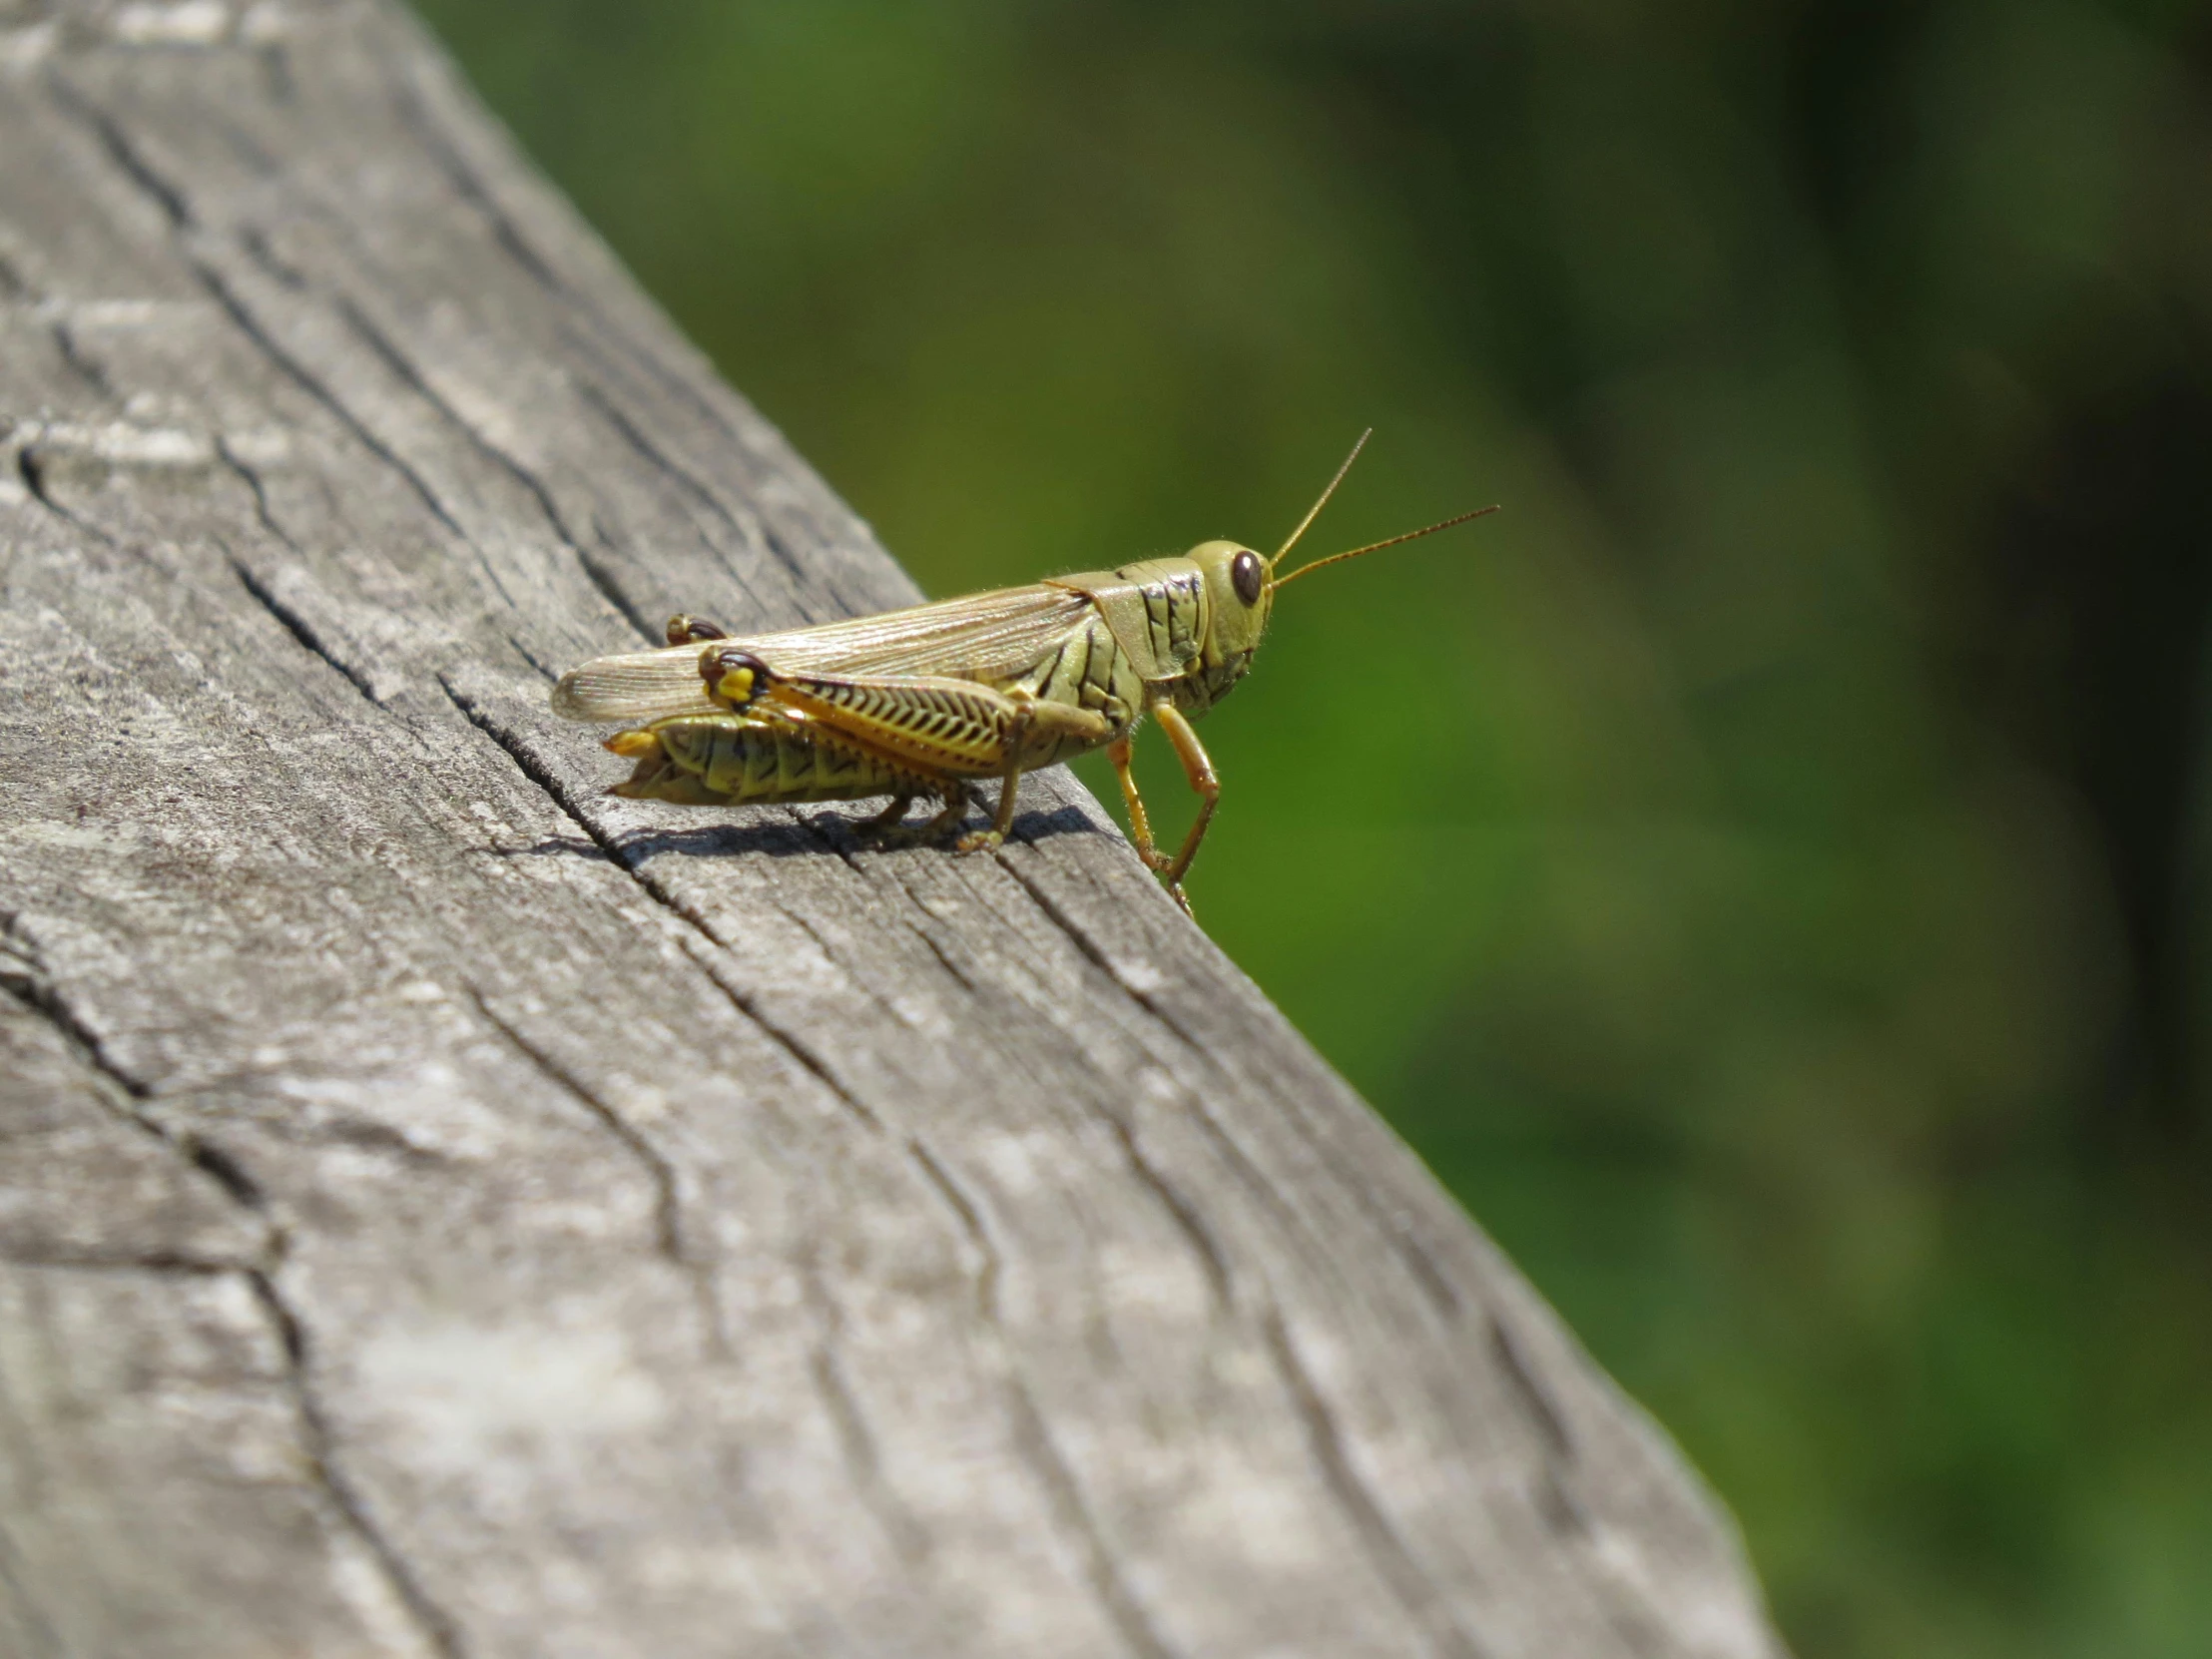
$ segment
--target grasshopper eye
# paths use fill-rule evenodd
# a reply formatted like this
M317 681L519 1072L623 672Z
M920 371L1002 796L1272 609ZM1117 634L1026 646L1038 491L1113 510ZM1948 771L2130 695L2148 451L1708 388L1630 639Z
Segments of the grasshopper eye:
M1256 554L1248 550L1237 554L1231 565L1231 577L1235 592L1245 605L1251 606L1257 603L1262 593L1265 573L1262 562Z

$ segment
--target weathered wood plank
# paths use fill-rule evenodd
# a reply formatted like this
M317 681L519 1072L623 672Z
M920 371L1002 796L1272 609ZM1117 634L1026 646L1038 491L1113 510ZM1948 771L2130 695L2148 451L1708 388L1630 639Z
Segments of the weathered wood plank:
M1728 1527L1691 1476L1402 1147L1160 891L1079 788L1040 780L1002 855L861 851L841 811L683 813L607 799L608 758L545 710L549 673L687 608L765 626L895 605L915 592L868 533L673 332L596 241L512 154L409 19L381 3L0 6L0 1649L34 1655L1169 1654L1758 1655L1777 1651Z

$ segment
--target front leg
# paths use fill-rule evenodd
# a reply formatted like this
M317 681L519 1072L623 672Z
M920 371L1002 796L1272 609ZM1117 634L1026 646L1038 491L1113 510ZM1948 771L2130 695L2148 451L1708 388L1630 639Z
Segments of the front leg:
M1107 746L1106 755L1115 772L1127 809L1133 844L1142 861L1156 872L1164 868L1168 860L1156 847L1146 808L1137 787L1131 764L1133 744L1131 736L1124 736Z
M1220 800L1220 784L1204 747L1187 718L1173 704L1163 700L1154 704L1150 711L1174 747L1191 786L1201 799L1200 809L1177 855L1160 872L1170 892L1187 915L1192 909L1181 884L1194 858Z

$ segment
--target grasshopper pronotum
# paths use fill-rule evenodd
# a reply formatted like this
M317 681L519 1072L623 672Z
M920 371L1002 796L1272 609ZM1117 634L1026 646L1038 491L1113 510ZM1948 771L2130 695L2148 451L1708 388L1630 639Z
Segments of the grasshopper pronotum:
M670 620L668 649L598 658L565 674L551 696L555 713L577 721L637 723L605 744L637 766L611 793L694 805L838 801L889 795L887 810L859 828L879 839L953 840L962 852L998 846L1010 827L1019 776L1104 747L1123 791L1136 849L1188 912L1182 884L1220 799L1219 779L1192 725L1246 675L1280 589L1313 570L1440 531L1497 509L1491 506L1277 574L1276 569L1321 512L1368 440L1364 433L1319 499L1274 557L1226 540L1205 541L1187 553L816 627L737 638L689 616ZM1132 735L1148 714L1168 737L1201 804L1177 853L1159 851L1129 766ZM1001 781L992 826L960 835L976 779ZM914 830L900 825L913 799L936 795L944 809Z

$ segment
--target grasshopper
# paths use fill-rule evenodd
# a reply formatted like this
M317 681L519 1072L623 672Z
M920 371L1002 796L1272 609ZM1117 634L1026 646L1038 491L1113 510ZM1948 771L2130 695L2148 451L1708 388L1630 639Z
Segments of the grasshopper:
M1104 747L1122 789L1136 850L1188 913L1183 882L1220 802L1220 782L1192 725L1247 674L1281 588L1317 569L1435 533L1497 509L1484 508L1276 574L1280 564L1320 514L1372 434L1363 435L1321 496L1273 557L1227 539L1203 542L1187 553L814 627L735 638L692 616L671 619L666 650L601 657L568 672L551 693L555 713L578 722L633 722L604 745L636 767L610 794L696 805L813 803L889 796L889 806L857 829L877 841L953 841L960 852L996 848L1010 830L1020 776ZM1164 731L1200 804L1175 854L1160 851L1130 768L1132 736L1147 715ZM961 834L976 780L1000 782L990 828ZM943 808L919 828L902 825L913 800L928 794Z

